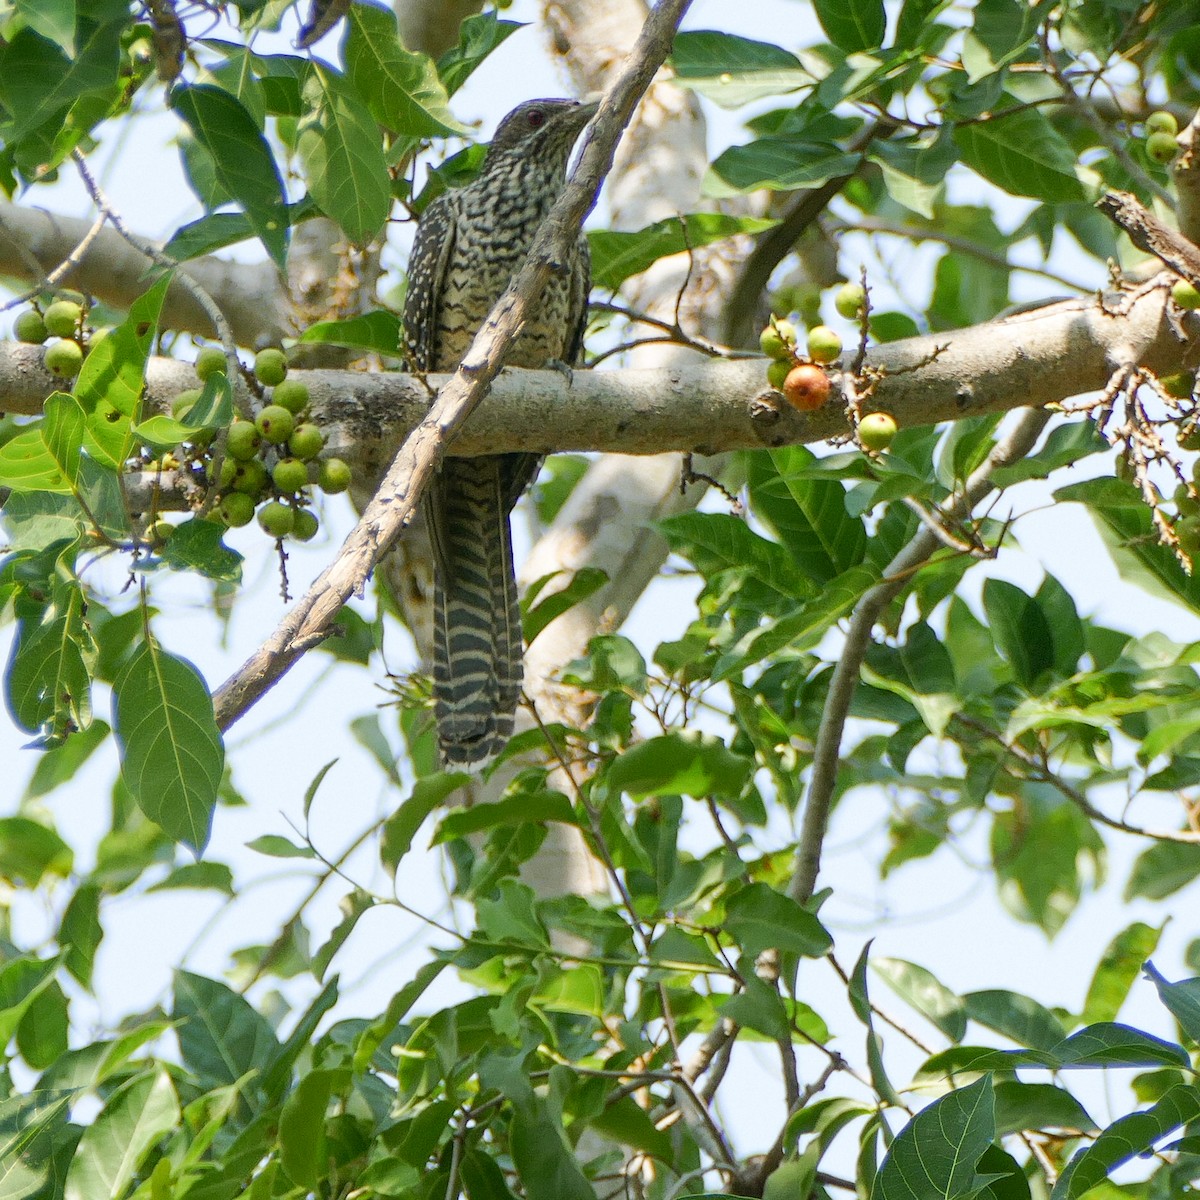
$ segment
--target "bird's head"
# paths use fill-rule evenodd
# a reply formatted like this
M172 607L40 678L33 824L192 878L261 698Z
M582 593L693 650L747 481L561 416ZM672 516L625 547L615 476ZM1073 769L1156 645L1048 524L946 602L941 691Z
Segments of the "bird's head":
M538 99L521 103L500 122L486 156L484 170L515 152L523 155L560 157L564 166L572 148L581 131L597 110L598 103L584 104L568 99Z

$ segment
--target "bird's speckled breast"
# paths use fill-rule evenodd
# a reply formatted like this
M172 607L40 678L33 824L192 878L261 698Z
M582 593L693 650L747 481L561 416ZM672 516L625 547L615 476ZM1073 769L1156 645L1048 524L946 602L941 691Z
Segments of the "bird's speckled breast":
M478 322L467 315L489 312L527 257L539 225L557 197L563 179L560 172L557 179L535 178L529 163L521 163L500 182L494 179L486 190L468 187L458 199L456 215L456 246L447 267L436 357L436 370L453 370L461 361L477 332ZM553 274L507 359L509 366L543 368L549 360L565 359L569 330L570 272ZM539 202L529 203L534 194Z

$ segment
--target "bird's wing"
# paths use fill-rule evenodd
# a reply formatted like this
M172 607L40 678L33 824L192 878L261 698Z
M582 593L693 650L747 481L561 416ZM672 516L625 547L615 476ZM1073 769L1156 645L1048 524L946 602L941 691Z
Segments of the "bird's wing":
M581 234L578 242L576 259L570 276L566 332L562 362L571 367L581 365L584 335L586 331L591 280L590 252L586 236ZM507 462L502 474L504 502L507 509L511 509L538 473L544 457L536 454L510 454L505 456Z
M409 261L406 294L403 313L403 341L406 364L410 371L423 372L435 370L437 366L440 308L447 268L456 240L455 207L451 193L446 193L434 200L422 215Z
M409 261L406 293L403 314L403 347L407 369L416 372L433 371L439 366L439 339L440 311L448 267L456 239L455 205L451 193L446 193L431 203L422 215ZM423 509L432 549L444 573L450 563L446 527L446 507L440 479L435 476L428 490Z
M586 236L581 233L578 244L576 261L571 275L567 326L568 332L563 360L568 366L577 366L582 364L583 342L587 324L588 302L591 286L591 267L589 246Z

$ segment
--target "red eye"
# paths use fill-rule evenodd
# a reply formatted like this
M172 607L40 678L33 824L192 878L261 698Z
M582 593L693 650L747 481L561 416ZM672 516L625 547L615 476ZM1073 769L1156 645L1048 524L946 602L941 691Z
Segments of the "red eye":
M530 128L538 128L545 122L545 113L543 110L533 109L527 115L527 122Z

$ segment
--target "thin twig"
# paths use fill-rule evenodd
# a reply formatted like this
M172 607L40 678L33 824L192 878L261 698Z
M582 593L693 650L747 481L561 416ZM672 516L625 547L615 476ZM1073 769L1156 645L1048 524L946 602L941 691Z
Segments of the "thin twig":
M1032 777L1053 787L1092 820L1114 830L1158 841L1195 845L1200 843L1200 833L1180 830L1165 830L1142 827L1108 815L1094 806L1088 798L1047 766L1015 745L1009 743L994 730L962 714L955 714L954 721L987 738L1023 765Z
M6 311L35 298L42 292L55 289L58 283L79 264L87 253L109 219L108 213L102 209L98 216L84 236L67 257L45 275L41 283L32 287L0 306L0 312Z
M230 378L236 377L234 366L237 362L236 349L231 329L221 309L207 292L183 271L179 271L180 263L148 242L129 231L120 215L113 207L89 169L84 155L76 148L71 156L88 193L99 211L125 241L163 269L174 272L176 277L202 307L216 329L230 366Z
M901 221L875 217L861 217L851 220L831 220L827 227L830 233L856 232L887 235L919 243L936 242L1003 269L1034 275L1068 288L1075 292L1086 294L1093 289L1043 267L1027 266L1011 262L1004 253L992 249L964 236L951 233L933 226L927 227L913 226Z

